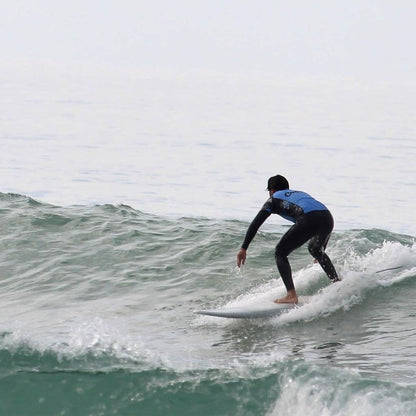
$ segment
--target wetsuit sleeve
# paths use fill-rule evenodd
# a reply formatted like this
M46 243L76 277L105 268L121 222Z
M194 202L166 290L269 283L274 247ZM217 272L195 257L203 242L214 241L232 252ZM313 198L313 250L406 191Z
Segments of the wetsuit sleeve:
M260 227L271 214L271 212L263 207L258 213L251 223L248 229L243 243L241 247L244 249L247 249L252 240L255 236L257 232Z

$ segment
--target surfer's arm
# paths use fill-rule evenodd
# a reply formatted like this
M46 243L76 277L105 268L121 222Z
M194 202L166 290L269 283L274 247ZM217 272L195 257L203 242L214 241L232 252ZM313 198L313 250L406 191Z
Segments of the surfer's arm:
M272 213L271 212L263 208L258 212L258 213L251 223L246 233L246 235L243 243L241 247L242 249L247 250L251 242L255 236L257 232L260 227L270 215Z
M237 256L237 266L240 267L242 263L244 265L246 258L246 252L249 245L252 240L260 227L264 222L271 214L267 209L261 209L251 223L246 233L245 239Z

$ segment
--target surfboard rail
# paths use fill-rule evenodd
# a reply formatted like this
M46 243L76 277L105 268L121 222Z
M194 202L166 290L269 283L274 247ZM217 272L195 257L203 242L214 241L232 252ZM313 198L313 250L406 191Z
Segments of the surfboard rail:
M264 305L259 307L258 305L231 307L195 311L196 314L218 317L240 319L247 319L268 318L277 316L283 313L287 312L300 306L299 304L278 304L271 302L271 304Z

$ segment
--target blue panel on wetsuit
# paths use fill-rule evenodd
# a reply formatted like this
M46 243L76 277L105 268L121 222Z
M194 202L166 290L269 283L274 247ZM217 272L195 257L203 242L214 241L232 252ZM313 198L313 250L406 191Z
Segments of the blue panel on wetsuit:
M279 199L290 203L298 206L303 209L303 212L306 213L313 211L327 210L327 207L323 204L315 199L305 192L286 189L286 190L277 191L273 194L273 198Z

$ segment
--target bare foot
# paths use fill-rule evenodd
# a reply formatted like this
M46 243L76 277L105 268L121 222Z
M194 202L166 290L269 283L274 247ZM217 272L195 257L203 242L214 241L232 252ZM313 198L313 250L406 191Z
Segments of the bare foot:
M298 303L298 297L295 290L290 290L285 297L278 299L274 300L274 303Z

